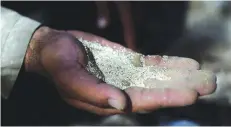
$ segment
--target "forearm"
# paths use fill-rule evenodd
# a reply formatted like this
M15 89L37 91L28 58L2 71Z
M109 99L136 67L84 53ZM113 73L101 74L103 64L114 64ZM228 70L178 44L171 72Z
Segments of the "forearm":
M39 27L40 23L37 22L33 20L23 16L12 10L2 7L1 8L1 94L4 98L8 98L15 82L19 73L20 70L23 63L24 57L27 50L28 44L30 41L31 37L36 29Z

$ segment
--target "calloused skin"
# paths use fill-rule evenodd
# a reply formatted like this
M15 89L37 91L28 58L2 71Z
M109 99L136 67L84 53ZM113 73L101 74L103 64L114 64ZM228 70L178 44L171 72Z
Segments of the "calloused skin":
M206 73L211 77L210 79L205 81L201 78L195 79L198 84L187 82L189 81L184 79L189 77L181 76L178 77L181 82L180 86L174 82L170 82L170 85L177 87L171 87L161 88L161 83L159 88L151 89L132 87L123 91L101 81L94 76L88 73L88 72L85 68L87 61L85 52L82 47L81 43L77 42L76 38L81 38L90 41L96 41L102 45L112 47L116 50L118 50L125 47L97 36L87 33L79 31L60 31L52 29L48 27L40 27L34 34L30 42L25 59L25 67L27 71L38 73L54 81L56 89L57 89L62 99L66 101L69 104L77 108L85 110L101 115L120 114L118 113L137 112L152 111L162 107L172 107L189 105L195 103L199 96L210 94L216 89L215 76L211 73L204 72L198 70L199 65L196 61L192 60L188 64L184 64L186 58L180 58L163 64L161 56L147 56L145 60L150 65L162 66L172 68L176 67L184 70L188 68L192 70L193 75L197 75L200 76L201 72ZM174 62L177 63L175 67ZM126 49L132 52L132 50Z

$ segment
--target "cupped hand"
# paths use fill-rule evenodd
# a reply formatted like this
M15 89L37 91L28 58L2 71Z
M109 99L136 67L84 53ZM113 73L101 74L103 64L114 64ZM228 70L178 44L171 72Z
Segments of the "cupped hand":
M148 84L157 84L158 87L150 89L135 87L128 88L123 91L117 88L103 82L92 75L85 69L87 62L86 53L81 43L75 38L81 38L85 40L97 42L105 46L111 47L115 50L121 50L121 48L128 50L126 51L134 52L131 50L127 49L120 45L109 41L103 38L91 34L78 31L59 31L51 29L47 27L40 27L34 34L28 48L25 59L25 64L26 70L39 73L46 76L54 81L56 85L55 86L60 94L61 98L74 107L92 112L97 114L104 115L123 113L128 111L137 112L142 112L151 111L163 107L168 107L183 106L193 104L199 96L210 94L216 89L215 76L210 72L198 70L199 64L194 60L186 58L174 57L169 57L166 62L166 59L160 56L145 56L145 63L148 65L155 65L161 67L168 67L166 72L174 79L167 82L163 82L152 80L147 81ZM180 71L172 71L175 68Z

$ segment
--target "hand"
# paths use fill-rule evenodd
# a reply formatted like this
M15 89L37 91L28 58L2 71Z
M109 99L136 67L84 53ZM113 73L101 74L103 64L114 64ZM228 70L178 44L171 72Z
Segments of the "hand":
M145 60L146 64L172 68L181 68L179 71L172 74L177 80L168 83L168 88L162 88L160 83L158 88L152 89L139 88L135 87L126 89L125 92L119 89L102 82L94 76L89 74L85 68L87 61L85 52L80 42L75 37L91 41L97 41L103 45L112 47L116 50L120 49L121 45L109 41L100 37L78 31L59 31L51 29L47 27L40 27L34 34L28 48L25 59L25 66L27 71L39 73L48 77L54 81L56 85L55 85L63 100L64 100L69 104L77 108L83 109L101 115L106 115L120 113L124 113L128 105L128 100L131 100L131 111L134 112L151 111L161 107L183 106L191 104L195 102L199 96L209 94L214 91L216 86L213 74L197 70L199 66L198 63L193 60L185 58L170 58L168 62L164 62L161 56L147 56ZM191 75L187 75L185 69L192 69ZM206 80L200 77L206 74ZM158 83L155 81L151 81L151 83ZM131 50L127 49L127 50L132 52Z

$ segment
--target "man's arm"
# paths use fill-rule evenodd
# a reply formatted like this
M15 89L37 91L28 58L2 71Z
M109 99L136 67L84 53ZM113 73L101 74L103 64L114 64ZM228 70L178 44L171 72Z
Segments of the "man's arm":
M16 12L12 10L5 8L1 6L1 58L0 56L1 62L1 95L6 99L8 98L15 82L23 62L26 51L31 37L34 31L39 27L40 23L38 22L23 16Z

